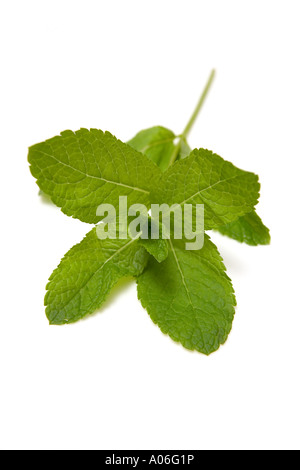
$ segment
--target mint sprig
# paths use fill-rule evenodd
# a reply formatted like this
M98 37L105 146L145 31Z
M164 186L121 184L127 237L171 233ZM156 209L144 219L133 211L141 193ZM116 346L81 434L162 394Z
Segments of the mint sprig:
M194 207L198 204L204 204L205 230L216 230L239 241L254 245L271 243L269 233L254 209L259 199L259 184L257 175L239 169L212 152L202 149L191 150L187 141L189 133L201 109L214 78L213 71L190 120L183 133L178 135L163 127L156 127L142 131L126 144L107 132L95 129L82 129L76 132L66 131L60 135L30 148L28 157L31 171L41 191L50 198L65 214L94 225L101 221L96 208L102 204L112 204L118 211L120 198L127 196L129 205L142 204L149 209L152 204L190 204ZM206 233L203 248L197 251L187 251L184 240L171 239L143 239L142 232L136 237L100 240L94 227L82 242L75 246L68 252L50 278L45 299L46 313L50 323L60 325L77 321L100 308L114 286L121 278L132 277L137 279L139 299L148 312L154 323L165 333L188 349L210 354L226 341L232 326L236 302L233 288L218 250Z

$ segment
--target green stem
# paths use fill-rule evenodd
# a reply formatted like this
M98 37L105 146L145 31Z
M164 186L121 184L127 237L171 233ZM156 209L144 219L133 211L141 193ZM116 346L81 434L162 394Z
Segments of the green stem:
M215 70L212 70L208 81L198 103L193 114L192 115L188 123L183 132L179 137L179 141L175 147L170 159L169 166L170 166L177 160L181 147L182 142L186 142L188 136L201 110L208 94L215 77Z

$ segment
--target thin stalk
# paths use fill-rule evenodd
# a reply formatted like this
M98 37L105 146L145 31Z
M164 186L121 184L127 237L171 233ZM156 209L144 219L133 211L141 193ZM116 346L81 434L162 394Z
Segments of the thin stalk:
M215 70L212 70L210 76L202 94L193 114L192 115L188 123L183 132L179 137L179 140L170 158L169 167L177 160L181 147L182 142L186 142L188 136L203 106L209 91L211 87L215 77Z

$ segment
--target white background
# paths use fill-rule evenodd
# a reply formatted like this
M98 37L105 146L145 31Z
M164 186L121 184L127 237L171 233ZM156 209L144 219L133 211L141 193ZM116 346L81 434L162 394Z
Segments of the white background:
M1 234L0 367L0 447L4 449L186 449L300 449L299 306L299 126L300 122L299 1L177 0L19 1L9 0L0 4ZM64 327L49 327L43 309L44 288L49 276L67 250L82 239L89 227L64 215L56 208L42 202L27 163L27 147L66 130L95 127L110 131L125 141L140 130L155 125L164 125L179 133L183 130L212 67L218 70L217 80L190 138L191 146L209 148L240 167L259 173L262 186L259 212L272 232L272 246L254 248L214 235L236 289L238 307L232 332L226 345L210 357L188 352L161 333L138 303L134 284L122 285L100 313L76 324Z

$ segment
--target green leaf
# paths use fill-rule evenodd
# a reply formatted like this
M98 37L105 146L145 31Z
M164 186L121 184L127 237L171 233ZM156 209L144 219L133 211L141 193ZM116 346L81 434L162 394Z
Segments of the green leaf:
M49 195L54 203L61 208L64 213L87 223L98 223L102 218L96 215L97 207L101 204L112 204L117 209L119 205L119 196L128 196L128 206L138 203L150 206L149 194L154 183L159 177L161 173L155 164L140 153L118 140L109 133L94 129L88 130L82 129L76 132L66 131L58 136L30 148L28 158L31 165L31 171L42 191Z
M271 240L270 233L269 229L264 225L261 219L256 212L257 211L253 211L239 218L235 221L223 226L218 227L217 229L220 233L236 240L247 244L252 246L265 245L269 245Z
M73 247L65 256L50 278L45 299L46 314L51 324L61 325L67 323L73 323L100 308L109 293L118 280L125 277L137 276L142 273L148 261L149 256L143 247L135 240L98 240L95 227L81 243Z
M205 229L209 230L226 224L251 211L258 202L260 186L257 175L239 169L208 150L201 149L192 151L189 157L177 162L162 174L155 189L151 194L151 202L160 204L164 203L169 205L178 204L182 206L186 204L205 204Z
M141 132L127 144L132 145L137 150L145 154L156 163L164 172L168 167L168 161L175 147L174 143L175 138L175 134L167 129L160 127L155 127ZM262 245L268 245L270 242L270 236L269 229L263 223L255 211L250 212L250 213L240 217L235 221L219 227L216 230L225 235L238 241L246 243L253 246ZM181 140L181 150L178 159L180 160L188 157L192 151L187 142Z
M145 155L157 165L164 172L169 166L171 157L176 147L177 136L170 130L160 126L147 129L140 132L132 139L127 144ZM183 140L181 140L181 148L178 157L180 159L186 158L190 154L191 150L187 143Z
M175 134L171 131L161 126L151 128L147 129L140 132L132 139L127 143L136 150L144 154L158 166L164 172L168 167L170 158L175 148L174 141L176 138Z
M162 224L158 224L156 221L152 220L150 216L145 217L143 214L140 214L137 221L134 222L134 231L133 231L130 223L128 229L131 238L139 237L139 244L145 248L150 255L151 255L160 263L165 260L168 256L168 245L167 241L163 237L163 229ZM132 222L131 218L128 219Z
M163 333L168 334L173 340L181 343L185 348L203 353L207 355L217 350L221 344L224 344L231 330L235 311L236 302L231 282L225 272L225 267L215 246L206 234L204 248L198 251L187 251L183 241L169 241L170 247L169 258L160 265L153 259L149 260L148 268L138 279L138 296L144 308L146 308L153 322L159 326Z
M175 138L175 134L167 129L160 127L155 127L141 132L127 144L132 145L137 150L143 153L156 163L164 172L168 167L168 161L175 147L174 143ZM270 236L269 229L265 226L260 218L254 210L232 222L216 228L220 233L236 240L242 242L255 246L260 245L268 245L270 242ZM177 160L186 159L192 151L187 142L183 140L181 142L181 150Z
M162 239L156 240L148 238L150 239L140 239L139 242L148 252L150 254L160 263L166 260L169 254L168 244L167 240Z

